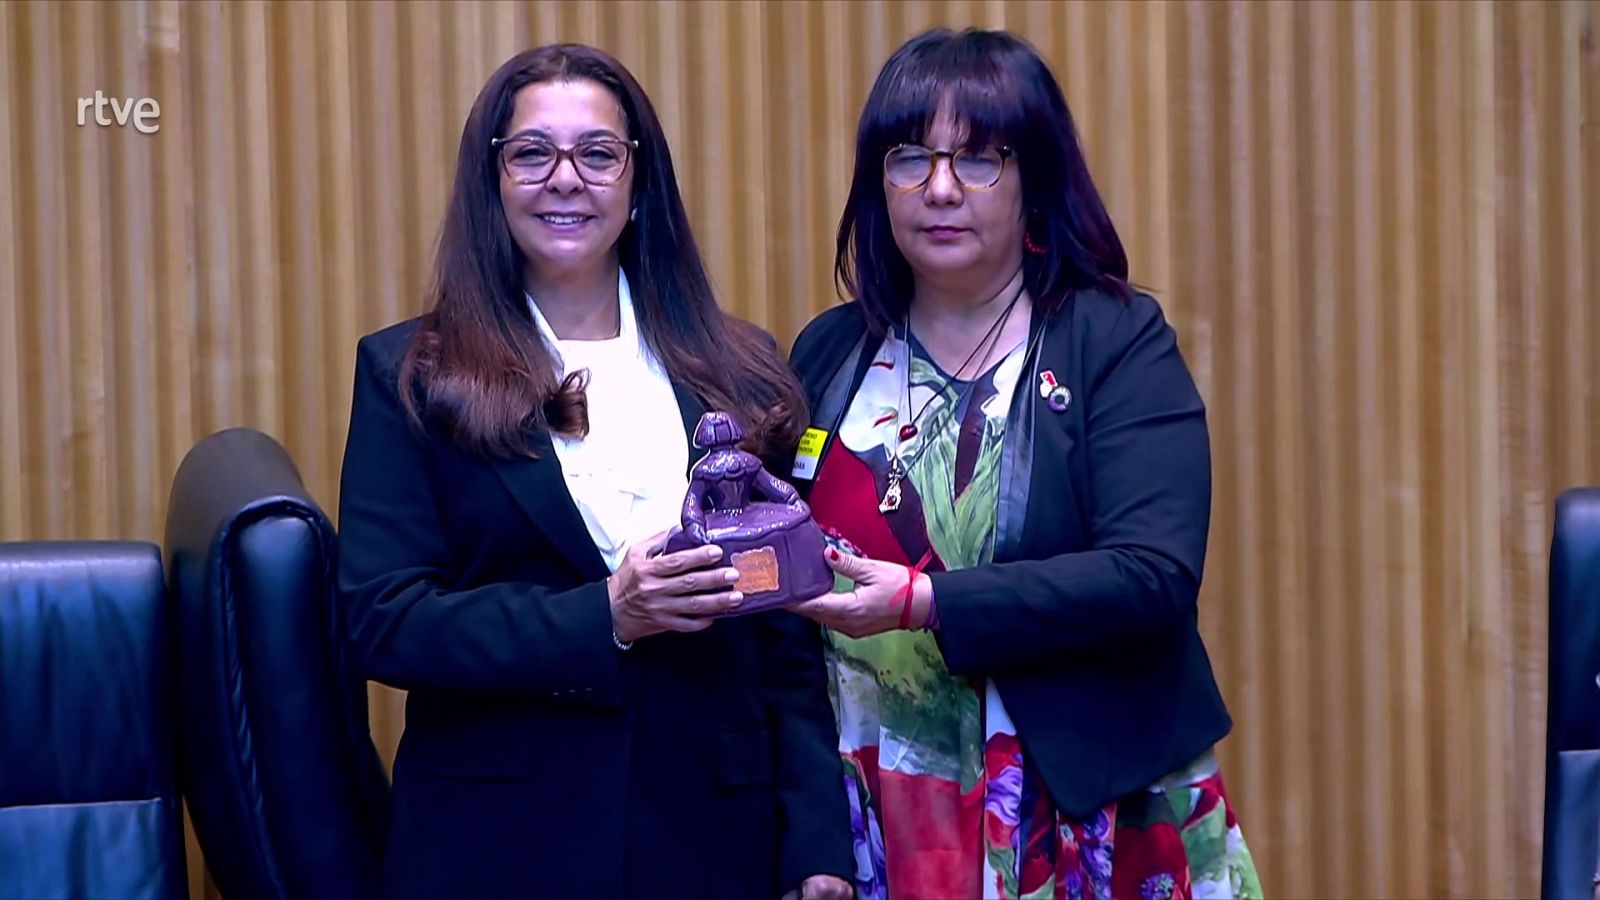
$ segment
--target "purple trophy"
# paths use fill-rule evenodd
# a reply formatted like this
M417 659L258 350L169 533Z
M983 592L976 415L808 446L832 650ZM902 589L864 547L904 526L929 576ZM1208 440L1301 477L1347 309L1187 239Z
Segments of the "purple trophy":
M665 544L665 552L674 552L714 543L724 549L724 562L742 573L734 586L746 599L734 616L790 605L832 590L835 576L824 560L825 541L806 504L791 485L768 473L755 455L736 447L746 435L729 414L713 410L701 416L693 438L694 447L709 451L693 468L683 508L681 528L674 528ZM764 496L767 500L752 500L752 493Z

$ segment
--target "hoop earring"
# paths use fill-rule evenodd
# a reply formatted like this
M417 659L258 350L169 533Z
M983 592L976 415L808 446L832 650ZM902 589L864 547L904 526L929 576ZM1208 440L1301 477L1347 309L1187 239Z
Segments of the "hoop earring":
M1035 243L1030 235L1025 232L1024 237L1024 245L1026 250L1031 253L1037 255L1042 255L1047 252L1046 248Z

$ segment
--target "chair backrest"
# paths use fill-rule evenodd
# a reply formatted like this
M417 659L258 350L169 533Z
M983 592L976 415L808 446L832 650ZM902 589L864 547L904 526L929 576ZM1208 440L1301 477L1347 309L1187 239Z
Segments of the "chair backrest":
M0 898L84 897L179 898L187 894L181 806L175 782L169 613L158 548L149 543L62 541L0 544Z
M1600 487L1568 490L1557 499L1550 567L1547 745L1542 894L1545 898L1591 898L1594 878L1600 862L1600 681L1600 525Z
M174 478L166 536L170 591L177 603L181 716L181 781L206 864L225 897L237 898L358 898L375 896L388 816L388 783L368 727L365 684L344 665L341 619L334 582L336 543L333 525L307 492L287 452L267 435L246 428L212 434L191 449Z

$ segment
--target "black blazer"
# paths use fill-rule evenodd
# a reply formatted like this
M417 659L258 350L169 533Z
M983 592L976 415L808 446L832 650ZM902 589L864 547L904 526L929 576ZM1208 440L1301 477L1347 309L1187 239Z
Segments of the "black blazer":
M938 639L951 672L993 677L1029 759L1038 769L1058 804L1067 814L1081 818L1114 798L1148 785L1195 758L1232 727L1198 632L1196 607L1209 525L1210 461L1204 406L1155 299L1140 294L1128 302L1097 292L1082 292L1052 318L1035 312L1029 338L1041 338L1026 360L1008 418L1000 465L995 564L931 575L941 623ZM814 426L828 432L828 446L881 341L870 336L859 303L824 311L803 330L790 355L814 409ZM1073 395L1064 412L1053 412L1038 387L1046 370Z
M671 896L773 898L815 873L848 877L852 870L848 812L818 628L790 612L772 612L724 620L697 634L665 634L640 640L626 653L614 647L603 563L565 486L547 433L532 436L539 458L492 462L462 450L438 429L420 435L409 427L399 402L396 369L418 326L415 319L366 337L359 344L351 423L342 476L340 578L350 663L368 678L409 691L405 728L394 765L394 819L384 866L388 894L396 897ZM690 392L677 388L687 435L705 407Z

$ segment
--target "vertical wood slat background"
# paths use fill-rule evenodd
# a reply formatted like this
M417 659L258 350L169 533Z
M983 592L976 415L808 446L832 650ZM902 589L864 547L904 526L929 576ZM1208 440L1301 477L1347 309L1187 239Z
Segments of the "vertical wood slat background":
M465 113L487 73L517 49L559 39L591 42L617 53L650 91L668 130L692 217L725 303L787 340L832 299L830 246L848 179L855 118L878 67L904 38L930 25L1009 27L1035 43L1063 80L1092 166L1127 243L1136 278L1164 301L1211 409L1217 487L1202 622L1238 726L1221 754L1267 889L1276 896L1530 896L1537 892L1541 821L1547 550L1553 497L1564 487L1600 482L1600 280L1600 59L1594 32L1600 0L1537 3L903 2L66 3L0 3L0 540L161 536L169 478L193 441L224 426L256 426L287 445L313 493L334 513L356 338L418 308ZM160 102L159 133L76 125L76 98L99 91ZM374 688L373 733L389 754L402 726L398 694Z

